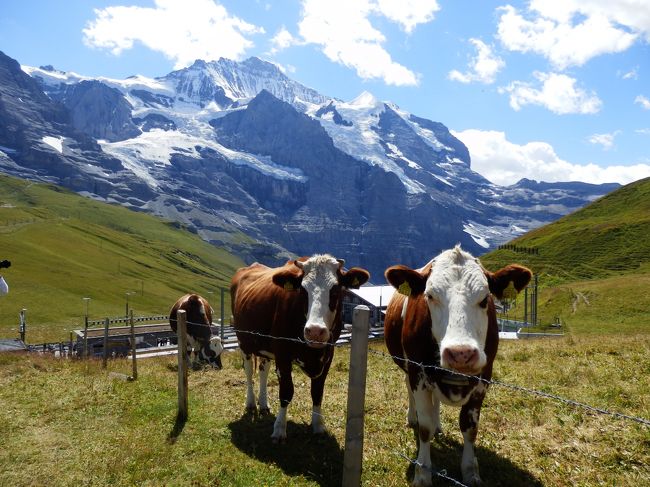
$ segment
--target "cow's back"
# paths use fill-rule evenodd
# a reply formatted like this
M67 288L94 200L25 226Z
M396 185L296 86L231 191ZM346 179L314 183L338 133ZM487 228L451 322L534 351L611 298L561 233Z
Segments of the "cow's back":
M279 270L256 263L244 268L239 269L234 276L231 283L231 303L235 330L255 332L275 336L292 336L289 330L277 328L289 326L288 320L296 315L295 311L298 307L301 290L287 291L273 283L273 275Z

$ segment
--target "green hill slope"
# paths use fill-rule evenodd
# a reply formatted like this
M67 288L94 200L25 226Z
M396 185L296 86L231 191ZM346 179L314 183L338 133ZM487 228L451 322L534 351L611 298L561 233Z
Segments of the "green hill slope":
M553 223L530 232L511 242L508 249L498 250L480 257L487 268L497 268L510 262L518 262L528 266L539 276L543 294L539 304L542 321L550 324L557 316L580 332L650 331L650 216L650 177L622 187L584 208Z
M0 337L17 337L19 311L27 308L27 341L31 343L47 340L63 340L69 336L69 331L80 326L85 309L83 297L90 297L88 304L90 319L124 315L128 293L129 306L136 315L166 314L176 298L189 291L195 291L205 295L219 314L219 287L227 287L234 270L243 263L225 251L209 244L175 224L117 206L97 202L52 185L44 185L0 175L0 260L9 259L13 265L1 272L10 286L9 294L0 298Z

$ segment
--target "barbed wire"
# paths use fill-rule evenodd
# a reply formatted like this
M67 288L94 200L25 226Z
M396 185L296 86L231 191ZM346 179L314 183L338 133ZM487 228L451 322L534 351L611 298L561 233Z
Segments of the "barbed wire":
M570 399L565 398L558 395L496 380L489 380L482 377L462 373L454 370L431 364L426 364L408 359L404 357L395 356L369 348L368 351L372 354L399 361L412 364L423 369L432 369L441 371L446 373L496 386L545 398L554 400L573 407L580 408L596 413L636 422L645 426L650 427L650 420L643 418L605 409ZM317 342L304 339L288 337L277 337L253 331L243 330L235 330L236 333L243 333L262 337L264 338L289 341L302 344L317 344L323 346L336 346L336 343L328 342ZM203 323L186 322L190 324L197 326L211 327Z
M413 465L422 468L426 470L432 474L449 481L455 485L462 487L468 487L467 485L453 478L448 475L445 469L438 471L430 467L426 466L420 462L412 459L406 455L400 452L393 451L394 454L403 458Z
M466 374L439 366L410 360L406 358L392 355L369 349L369 353L415 365L423 369L432 369L485 383L489 385L493 385L546 398L555 400L571 406L583 408L590 411L605 415L610 415L622 419L631 420L650 427L650 420L588 405L588 404L565 398L557 395L495 380L489 380L482 377Z

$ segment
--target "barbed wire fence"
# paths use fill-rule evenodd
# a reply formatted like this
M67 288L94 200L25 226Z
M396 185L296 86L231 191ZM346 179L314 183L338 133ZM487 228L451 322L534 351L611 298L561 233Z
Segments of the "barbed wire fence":
M365 325L358 326L356 315L352 325L352 339L350 359L350 369L360 364L353 365L359 354L352 354L352 347L361 345L366 348L368 353L380 358L413 365L423 370L432 369L470 379L500 388L511 390L519 393L549 400L593 413L635 423L650 428L650 420L648 419L599 407L543 391L498 380L490 380L444 368L440 366L413 361L404 357L394 356L384 352L375 350L368 346L368 329L367 316ZM434 476L444 480L453 485L467 487L463 483L450 476L445 469L436 470L425 466L402 452L394 450L386 450L391 454L403 458L411 465L426 469ZM343 472L345 477L351 467L353 471L353 479L360 475L362 453L364 417L361 417L361 449L359 446L358 429L351 434L358 437L352 439L357 442L355 454L358 458L358 465L354 467L344 466ZM246 334L272 340L279 340L306 345L312 343L303 338L274 336L252 330L236 330L236 333ZM346 431L346 454L350 423L349 415L346 422L334 421L340 427ZM365 395L365 380L363 386L363 391L360 407L363 412ZM367 356L364 355L362 369L366 371ZM187 322L194 326L210 326L203 323ZM343 480L343 485L358 485L358 483ZM347 392L350 398L351 383L348 383ZM327 343L325 346L336 347L337 343ZM352 422L358 424L360 418L354 418ZM311 412L325 420L324 415ZM344 458L344 464L352 461ZM365 305L356 308L362 308L369 309ZM328 422L332 424L332 418L328 418ZM179 384L182 382L179 376Z

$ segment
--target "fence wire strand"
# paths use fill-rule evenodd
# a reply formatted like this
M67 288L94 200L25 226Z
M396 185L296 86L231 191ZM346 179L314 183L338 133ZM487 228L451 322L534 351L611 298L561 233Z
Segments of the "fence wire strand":
M430 364L426 364L418 362L402 357L395 356L369 348L368 351L375 355L411 364L423 369L432 369L441 371L462 377L482 382L486 384L504 388L556 401L573 407L580 408L603 415L608 415L617 418L632 421L650 428L650 420L643 418L601 408L546 392L504 382L495 380L489 380L484 378L466 374L439 366ZM244 333L270 339L283 340L303 344L308 344L313 343L322 346L336 346L336 343L327 342L327 343L309 341L304 339L287 337L276 337L258 332L243 330L235 330L236 333ZM195 326L211 327L203 323L186 322Z
M577 408L581 408L591 412L631 421L650 427L650 420L589 405L575 400L567 399L557 395L496 380L490 380L472 375L466 374L439 366L430 364L426 364L374 350L369 347L368 351L373 355L398 361L407 364L412 364L423 369L432 369L485 383L485 384L500 387L535 396L553 400ZM420 462L409 457L403 453L393 450L389 450L394 454L407 460L410 464L424 469L433 475L447 481L456 486L467 487L465 484L449 476L444 469L439 471L424 465ZM336 346L337 342L312 342L305 339L288 337L277 337L258 332L245 330L235 330L236 334L240 333L252 335L274 340L282 340L306 345L310 343L315 343L321 346ZM347 422L342 422L334 418L329 418L328 423L347 427ZM201 326L210 328L210 326L203 323L186 322L195 326ZM319 416L325 425L325 416L312 411L312 416Z

